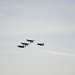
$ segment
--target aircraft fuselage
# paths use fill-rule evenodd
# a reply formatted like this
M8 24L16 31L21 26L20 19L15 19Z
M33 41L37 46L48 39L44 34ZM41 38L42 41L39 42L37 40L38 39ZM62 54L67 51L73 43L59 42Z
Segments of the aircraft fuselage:
M44 46L44 43L37 43L37 45Z

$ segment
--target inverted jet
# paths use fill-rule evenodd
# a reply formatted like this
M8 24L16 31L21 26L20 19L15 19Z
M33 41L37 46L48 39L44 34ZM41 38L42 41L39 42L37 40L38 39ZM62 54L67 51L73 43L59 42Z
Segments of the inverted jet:
M26 39L27 41L31 43L35 41L36 40L32 40Z

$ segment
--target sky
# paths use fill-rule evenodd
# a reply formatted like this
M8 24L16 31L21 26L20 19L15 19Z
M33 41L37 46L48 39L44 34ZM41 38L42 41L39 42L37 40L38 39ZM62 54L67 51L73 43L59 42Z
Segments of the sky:
M11 1L6 0L2 0L1 2L0 0L0 18L1 16L0 21L1 24L0 29L1 27L0 31L0 35L4 36L5 35L14 35L27 34L31 34L35 33L36 34L41 33L46 34L44 33L48 34L46 33L51 34L75 34L75 29L74 31L75 25L75 9L74 11L75 7L75 1L73 0L47 0L41 1L43 0L35 0L29 1L31 0L27 1L29 0L9 0Z
M0 0L0 61L1 59L0 66L0 75L39 75L75 75L75 45L74 47L75 43L75 1L73 0ZM23 49L19 49L17 46L17 45L21 45L21 42L27 42L26 39L33 39L36 41L27 47ZM37 43L40 42L44 42L46 46L42 47L38 46Z

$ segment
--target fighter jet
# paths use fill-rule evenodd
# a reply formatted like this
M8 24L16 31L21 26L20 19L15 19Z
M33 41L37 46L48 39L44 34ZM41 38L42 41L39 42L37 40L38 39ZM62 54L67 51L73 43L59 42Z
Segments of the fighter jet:
M37 45L42 46L44 46L44 43L37 43Z
M26 46L22 45L24 46L20 45L19 45L16 47L23 48Z
M22 45L28 46L29 44L30 43L25 43L21 42Z
M31 43L35 41L36 40L32 40L26 39L27 41Z

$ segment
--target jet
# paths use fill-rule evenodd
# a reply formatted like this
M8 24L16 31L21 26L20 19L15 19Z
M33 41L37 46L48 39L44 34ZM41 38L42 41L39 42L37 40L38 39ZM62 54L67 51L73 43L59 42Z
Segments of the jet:
M37 45L42 46L44 46L44 43L37 43Z
M29 44L30 43L25 43L21 42L22 45L28 46Z
M24 48L24 44L22 47L22 45L18 45L17 47L22 48Z
M31 43L35 41L36 40L32 40L26 39L27 41Z

